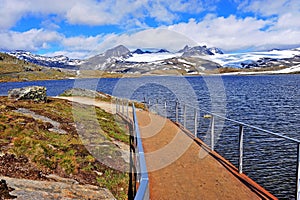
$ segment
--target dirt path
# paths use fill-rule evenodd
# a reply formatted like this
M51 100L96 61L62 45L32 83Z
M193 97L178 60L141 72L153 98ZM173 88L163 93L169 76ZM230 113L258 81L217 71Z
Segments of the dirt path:
M161 117L144 111L138 111L137 114L139 122L142 140L146 157L147 168L149 172L150 192L150 198L155 200L172 199L202 199L206 200L217 199L229 199L248 200L260 199L259 197L228 171L223 166L207 153L189 137L185 134L172 122Z
M116 111L115 104L113 104L110 102L106 102L102 101L87 97L78 97L80 96L69 97L57 96L54 98L64 99L75 102L88 105L93 105L99 107L103 109L107 112L114 114L115 114Z

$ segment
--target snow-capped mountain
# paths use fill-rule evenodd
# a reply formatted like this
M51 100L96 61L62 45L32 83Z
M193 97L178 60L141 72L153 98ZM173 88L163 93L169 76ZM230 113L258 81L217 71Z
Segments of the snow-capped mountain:
M209 59L213 61L218 63L224 67L241 68L250 68L257 67L261 68L282 66L283 67L290 67L295 65L300 64L300 47L295 49L285 50L281 50L275 49L270 51L256 52L239 53L225 54L218 54L210 56L209 55Z
M212 55L223 54L222 50L218 48L214 47L210 48L207 48L207 46L200 46L190 47L186 45L183 49L179 51L179 53L183 53L182 55L183 57L200 56Z
M207 69L212 70L221 67L220 65L214 62L199 57L187 56L183 57L184 52L180 53L172 53L165 49L163 49L152 51L144 51L140 49L130 52L127 48L121 45L114 48L110 49L103 53L95 56L86 60L86 62L81 65L81 69L93 69L104 70L109 72L124 73L139 73L143 74L161 71L160 73L175 70L185 74L198 73L198 74ZM190 51L197 52L200 48L202 52L207 47L192 47ZM214 53L208 52L207 54L211 55ZM205 52L200 55L206 55Z
M8 54L18 58L19 59L39 65L49 67L63 68L72 69L78 69L78 66L84 61L76 59L71 59L67 57L62 55L51 57L44 56L33 54L29 52L20 50L16 50L18 51L9 52Z
M85 70L104 70L108 72L123 73L149 73L158 72L162 74L165 72L175 70L185 74L200 74L207 70L214 70L221 67L242 68L260 68L273 67L290 68L293 70L285 70L294 72L299 68L300 64L300 49L282 50L274 49L270 51L260 52L234 53L223 53L220 49L215 47L199 46L192 47L186 46L177 52L170 52L166 49L152 50L153 51L138 49L131 51L123 45L119 45L91 58L84 60L69 59L68 57L62 56L47 57L33 54L23 51L16 51L8 53L20 59L40 65L50 67L54 67Z
M129 49L122 45L119 45L119 46L109 49L103 53L92 57L86 60L80 65L81 69L92 69L103 70L107 68L107 66L113 63L121 62L125 60L127 58L131 57L131 53Z

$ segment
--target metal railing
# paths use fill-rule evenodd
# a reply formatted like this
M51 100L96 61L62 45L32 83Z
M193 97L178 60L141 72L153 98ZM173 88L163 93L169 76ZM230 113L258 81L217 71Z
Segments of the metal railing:
M202 117L210 119L209 131L210 135L210 147L213 152L215 148L215 143L214 139L215 137L216 119L220 119L224 121L228 121L238 126L238 148L239 146L238 153L238 172L243 173L244 148L245 128L249 128L258 131L287 140L296 144L297 144L297 166L296 192L295 196L297 200L300 200L300 140L295 139L281 134L270 131L248 124L231 119L209 111L186 104L181 105L177 102L173 103L161 102L157 100L153 100L151 101L149 100L144 102L148 104L147 107L152 109L155 113L162 115L169 118L182 126L186 129L193 133L195 138L198 138L198 127L199 123L198 120L200 116L200 112L203 113L207 113ZM190 128L187 127L187 123L189 118L192 118L193 124L193 131L189 130ZM195 111L191 117L191 115L187 116L187 107ZM170 115L168 115L168 108L171 109L171 108L175 106L175 109L173 108L173 113ZM181 115L181 122L180 119L180 113ZM157 109L161 107L161 110ZM189 125L191 128L191 122ZM175 115L175 117L172 116Z
M134 199L137 200L149 200L149 180L148 175L145 158L139 127L136 113L136 109L134 104L132 101L132 106L133 130L132 134L133 144L130 146L133 146L134 157L133 161L136 177L138 183L139 184L135 186L138 187ZM120 114L129 119L129 100L125 99L116 99L116 113Z

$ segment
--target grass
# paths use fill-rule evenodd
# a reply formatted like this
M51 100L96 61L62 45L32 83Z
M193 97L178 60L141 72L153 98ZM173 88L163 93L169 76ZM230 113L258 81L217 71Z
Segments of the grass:
M113 192L114 193L119 195L115 198L122 199L127 199L127 193L126 188L122 187L124 186L122 182L118 181L121 180L122 180L128 183L129 181L129 177L124 175L123 173L115 173L111 170L106 170L103 176L99 176L97 179L97 180L100 185L101 186L106 188Z
M11 102L5 97L0 97L0 152L14 154L18 157L23 156L27 157L30 163L40 170L66 177L74 178L82 183L87 183L107 187L117 199L127 199L128 173L122 172L109 167L95 158L91 151L89 152L77 131L74 125L78 125L77 120L82 123L91 121L90 117L101 127L101 131L93 130L95 124L91 123L90 127L85 127L85 136L93 136L95 133L103 139L101 142L117 140L128 144L129 140L128 136L123 129L120 128L113 115L107 113L100 108L78 104L75 105L76 111L74 109L74 104L64 100L50 98L48 103L36 103L28 101L23 101ZM60 123L60 128L65 130L68 134L59 134L55 132L49 131L51 124L33 118L13 111L18 108L25 108L52 119ZM80 115L78 118L72 117L75 112ZM117 154L113 150L112 154ZM114 161L118 161L116 157Z

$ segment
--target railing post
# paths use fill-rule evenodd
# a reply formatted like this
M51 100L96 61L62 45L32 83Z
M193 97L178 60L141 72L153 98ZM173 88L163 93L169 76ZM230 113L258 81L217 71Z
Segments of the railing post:
M194 114L194 134L196 139L197 137L197 126L198 128L197 120L198 122L197 117L197 110L195 107Z
M156 99L156 103L155 110L156 108L156 113L159 114L158 109L158 99Z
M214 142L215 128L215 119L214 115L211 115L211 150L214 151Z
M166 119L168 117L167 114L167 103L166 100L164 104L165 115Z
M176 123L178 123L178 101L176 101L175 108L175 113Z
M122 99L122 114L124 114L124 99Z
M297 146L297 182L296 187L297 185L296 192L296 199L299 200L300 200L300 143L298 143Z
M118 113L118 109L117 98L115 98L115 105L116 113Z
M129 107L128 109L129 105L129 100L127 98L126 105L126 113L128 119L129 117Z
M239 125L239 173L241 174L243 171L243 137L244 127L241 125Z
M183 125L185 129L186 127L186 106L184 103L183 108Z

